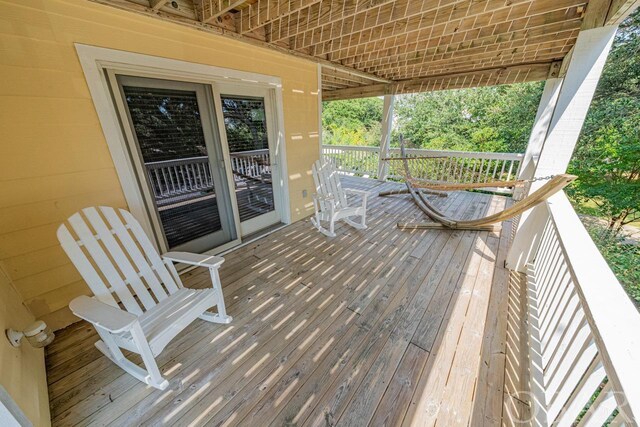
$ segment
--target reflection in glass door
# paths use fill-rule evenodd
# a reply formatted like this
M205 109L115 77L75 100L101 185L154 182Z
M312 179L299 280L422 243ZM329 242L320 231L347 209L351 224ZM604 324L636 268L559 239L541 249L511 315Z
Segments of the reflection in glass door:
M233 176L235 195L237 202L242 230L244 235L251 233L279 222L280 218L276 208L276 201L274 197L274 173L270 148L270 139L268 125L268 109L265 104L265 97L231 95L224 93L220 95L224 125Z
M151 199L168 249L176 249L203 252L233 240L235 234L225 174L221 170L223 165L221 148L214 132L215 119L208 106L207 92L204 85L133 77L118 76L117 80L136 143L134 148L139 154L140 181L146 181L148 198Z

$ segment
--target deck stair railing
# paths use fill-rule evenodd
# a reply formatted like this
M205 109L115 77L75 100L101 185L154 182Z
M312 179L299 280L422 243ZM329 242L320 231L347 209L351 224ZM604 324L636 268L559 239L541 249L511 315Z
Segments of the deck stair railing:
M466 183L516 179L524 155L519 153L503 153L473 152L415 149L406 149L407 156L418 158L410 162L411 174L416 178L429 180L437 182L451 182ZM322 149L323 157L333 162L337 170L343 173L366 177L377 178L380 158L378 147L345 146L323 145ZM401 175L399 168L403 167L400 161L386 161L388 165L388 177L392 179L399 179ZM400 157L400 148L390 148L388 157ZM506 188L494 189L490 188L486 191L493 191L508 194L512 194L512 189Z
M534 259L528 264L527 273L531 379L534 425L582 426L623 425L637 425L640 418L640 315L628 297L588 234L566 196L562 192L540 207L547 219L538 232L539 237Z
M214 184L208 156L200 156L176 160L161 161L145 163L148 178L156 200L160 205L178 199L183 200L192 197L197 197L213 190ZM234 173L234 179L241 180L248 178L260 179L266 174L270 173L269 149L239 152L230 154L231 167Z

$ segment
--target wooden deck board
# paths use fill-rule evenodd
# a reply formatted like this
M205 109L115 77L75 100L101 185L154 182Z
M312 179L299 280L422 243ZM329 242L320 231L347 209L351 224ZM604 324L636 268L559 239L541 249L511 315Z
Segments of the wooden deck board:
M221 274L227 309L234 318L232 325L215 325L197 320L169 344L157 360L170 385L164 392L149 388L114 366L92 346L98 336L83 322L59 332L55 342L46 351L53 425L345 425L468 425L475 410L477 418L499 423L502 403L514 405L509 393L521 381L503 370L508 337L519 332L506 315L519 309L505 283L509 276L499 262L505 256L507 226L502 233L431 230L397 230L395 222L423 218L407 196L371 197L367 230L360 231L340 223L333 239L325 238L306 221L290 225L226 255ZM457 192L434 202L453 216L471 218L502 209L504 197ZM345 176L344 186L378 192L399 185ZM186 286L209 286L206 272L194 270L183 275ZM481 367L481 359L491 368Z

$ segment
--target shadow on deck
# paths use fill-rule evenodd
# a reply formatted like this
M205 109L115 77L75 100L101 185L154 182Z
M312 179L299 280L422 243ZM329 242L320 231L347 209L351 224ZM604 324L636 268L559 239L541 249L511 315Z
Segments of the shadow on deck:
M47 350L49 392L54 425L82 424L153 425L345 425L484 425L515 424L514 419L527 416L528 408L519 392L525 379L522 323L523 297L520 279L502 268L509 243L511 224L504 222L502 232L397 230L396 221L422 220L422 215L407 196L372 197L368 212L369 228L360 232L341 223L333 240L321 235L304 219L226 255L221 274L228 311L235 319L231 325L215 325L197 320L172 342L156 360L171 384L164 392L149 388L114 366L94 348L95 331L83 321L59 332L56 340ZM459 192L434 202L453 216L472 218L504 208L505 197ZM380 192L400 185L345 176L344 186ZM194 287L208 286L207 271L187 272L184 284Z

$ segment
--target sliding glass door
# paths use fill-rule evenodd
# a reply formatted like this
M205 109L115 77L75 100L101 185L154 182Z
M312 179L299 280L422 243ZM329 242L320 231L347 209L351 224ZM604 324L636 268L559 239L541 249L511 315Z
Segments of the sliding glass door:
M117 75L116 79L120 98L124 126L129 126L131 156L137 167L139 182L148 202L148 209L156 226L157 239L164 242L167 249L204 252L236 239L236 230L227 177L224 171L223 153L215 124L210 87L200 84Z
M242 236L250 234L280 222L281 198L276 186L280 179L278 166L275 160L275 138L272 131L274 124L269 91L265 89L226 85L216 85L216 92L218 93L223 126L221 130L229 155L233 177L233 189L236 200Z
M241 238L281 222L282 183L276 159L272 91L258 87L211 83L204 84L125 75L109 70L108 75L128 147L131 164L137 174L139 191L145 201L145 209L156 239L163 250L181 250L199 253L222 249L241 242Z

